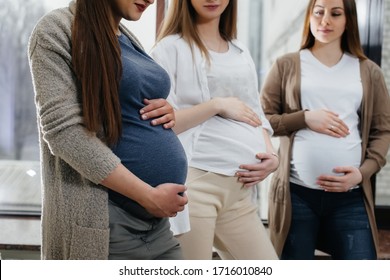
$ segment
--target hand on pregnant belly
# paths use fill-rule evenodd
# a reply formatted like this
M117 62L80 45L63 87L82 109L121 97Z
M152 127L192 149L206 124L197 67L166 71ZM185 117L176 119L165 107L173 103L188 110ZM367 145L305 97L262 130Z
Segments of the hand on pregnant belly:
M263 124L258 116L253 110L237 97L217 97L213 99L213 102L217 104L218 115L226 119L231 119L237 121L243 122L254 127L257 127Z
M150 189L145 201L141 202L141 205L151 214L156 217L171 217L176 216L177 212L180 212L184 210L184 206L188 203L188 199L185 193L186 187L183 185L168 183L158 185L158 186Z
M340 119L338 114L324 109L320 109L322 110L305 111L305 121L310 129L316 132L332 136L338 138L345 137L349 135L349 128L344 121Z
M248 171L240 171L236 172L235 176L238 177L238 181L243 183L245 187L251 187L257 184L262 181L271 173L277 169L279 162L278 158L276 156L269 153L259 153L255 156L258 160L259 158L259 162L252 164L242 164L239 168Z
M321 186L325 191L334 192L346 192L357 185L362 182L362 176L358 168L354 167L337 167L333 169L333 172L341 175L320 175L317 179L317 184Z

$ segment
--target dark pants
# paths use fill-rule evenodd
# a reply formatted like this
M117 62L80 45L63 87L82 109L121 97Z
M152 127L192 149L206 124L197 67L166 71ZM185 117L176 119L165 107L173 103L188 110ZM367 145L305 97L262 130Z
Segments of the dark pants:
M327 192L320 190L311 189L290 183L291 198L292 204L292 218L291 225L282 254L281 259L296 259L307 260L314 259L314 252L320 242L321 249L331 255L333 259L353 260L364 259L375 259L377 258L369 222L365 207L361 188L355 189L349 192L341 193Z

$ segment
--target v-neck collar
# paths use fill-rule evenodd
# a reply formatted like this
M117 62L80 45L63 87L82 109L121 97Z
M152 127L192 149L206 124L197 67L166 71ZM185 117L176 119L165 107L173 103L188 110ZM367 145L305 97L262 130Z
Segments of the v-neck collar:
M345 54L344 52L340 59L336 64L332 66L328 66L324 64L316 57L313 54L309 49L306 49L301 51L306 52L310 60L321 69L325 71L330 72L337 71L345 62Z

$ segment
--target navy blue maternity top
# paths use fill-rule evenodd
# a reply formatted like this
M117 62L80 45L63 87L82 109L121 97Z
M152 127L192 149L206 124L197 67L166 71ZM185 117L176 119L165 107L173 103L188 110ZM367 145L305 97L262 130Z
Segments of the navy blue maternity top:
M152 126L150 120L142 121L139 110L146 105L143 102L144 98L151 99L164 98L168 96L170 88L170 80L167 72L142 50L133 45L130 39L122 34L119 38L121 49L122 65L123 69L119 92L122 115L122 136L112 151L121 159L123 165L142 180L154 187L163 183L173 183L184 184L187 173L187 160L183 147L172 129L164 129L162 125ZM134 201L120 194L110 190L109 195L110 199L134 216L143 219L154 218L144 208Z

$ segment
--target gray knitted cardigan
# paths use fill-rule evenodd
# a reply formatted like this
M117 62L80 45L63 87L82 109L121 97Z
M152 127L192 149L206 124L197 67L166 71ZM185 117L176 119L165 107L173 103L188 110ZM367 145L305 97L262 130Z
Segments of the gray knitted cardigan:
M38 22L30 38L28 50L29 60L34 87L38 123L41 154L42 190L42 242L41 255L42 259L107 259L109 246L109 230L108 197L106 188L98 184L105 178L118 166L120 160L99 138L87 131L83 125L83 120L81 114L80 93L77 89L75 77L72 71L71 52L71 28L74 17L75 2L71 2L68 8L57 9L47 14ZM121 26L121 31L135 42L140 45L136 39L128 30Z

